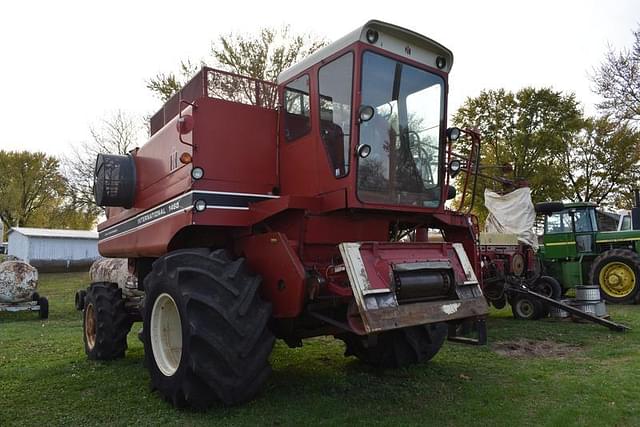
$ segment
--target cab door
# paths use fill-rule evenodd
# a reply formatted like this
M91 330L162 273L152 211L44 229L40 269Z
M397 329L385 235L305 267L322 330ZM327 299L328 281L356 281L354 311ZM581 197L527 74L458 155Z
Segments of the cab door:
M583 209L577 209L569 213L572 214L575 228L575 251L578 256L582 255L595 253L595 230L597 229L596 224L595 210L592 208L587 208Z
M565 259L569 257L576 257L576 242L574 238L571 217L568 210L564 210L547 216L545 220L545 227L543 240L545 251L545 259Z
M316 142L316 138L314 133L312 115L314 108L312 100L313 96L311 89L313 85L313 73L304 73L284 84L282 96L282 107L280 113L280 134L278 150L279 160L279 183L282 194L295 195L314 195L319 193Z

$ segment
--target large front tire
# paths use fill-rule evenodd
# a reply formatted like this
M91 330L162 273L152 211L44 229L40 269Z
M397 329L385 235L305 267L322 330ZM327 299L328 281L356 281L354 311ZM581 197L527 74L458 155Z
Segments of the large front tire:
M428 361L436 355L444 343L448 332L448 327L446 323L438 323L434 324L423 325L387 331L377 335L375 342L365 336L360 336L353 334L337 337L344 341L346 346L345 356L355 356L363 362L379 368L397 368Z
M640 292L640 255L630 250L622 249L612 249L601 254L594 260L590 274L590 282L594 285L599 286L601 291L602 297L610 303L631 303L636 302Z
M151 272L145 279L146 300L145 304L143 337L146 364L150 373L152 388L175 406L182 407L206 408L217 400L229 405L245 402L254 397L262 387L271 372L269 358L275 339L267 327L271 314L271 305L259 299L258 290L262 279L247 272L244 259L230 260L223 250L186 249L172 252L155 261Z
M92 360L110 360L124 357L127 346L127 336L131 328L132 324L125 310L121 291L115 283L97 282L90 285L87 289L84 302L83 319L83 329L84 347L87 357Z

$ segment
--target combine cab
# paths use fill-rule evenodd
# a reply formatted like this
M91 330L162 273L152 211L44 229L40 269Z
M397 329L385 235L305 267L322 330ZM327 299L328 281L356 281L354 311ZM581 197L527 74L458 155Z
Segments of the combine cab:
M145 298L137 317L118 301L125 298L117 284L97 278L82 297L88 355L94 358L123 356L131 321L142 319L146 362L154 389L176 405L204 407L216 400L232 405L253 398L270 375L268 359L276 337L292 346L300 346L304 338L331 334L346 343L347 353L379 367L396 367L428 360L436 354L447 337L454 339L458 324L475 319L481 327L488 308L479 283L478 232L474 216L445 209L445 201L456 193L449 183L450 172L461 166L451 155L451 141L459 137L459 129L446 130L447 78L454 58L447 48L417 33L379 21L370 22L282 73L275 84L204 68L151 119L151 140L126 156L100 155L96 163L95 188L97 204L107 207L108 219L99 226L101 255L126 259ZM428 241L427 229L440 231L443 241ZM103 310L87 310L88 300L105 306ZM471 133L474 144L480 143L477 134Z

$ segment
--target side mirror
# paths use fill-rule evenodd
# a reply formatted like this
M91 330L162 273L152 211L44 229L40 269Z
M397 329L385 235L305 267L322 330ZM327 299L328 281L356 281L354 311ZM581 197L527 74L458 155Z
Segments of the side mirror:
M359 122L362 123L362 122L366 122L372 119L375 113L375 109L371 106L369 105L361 105L359 109Z

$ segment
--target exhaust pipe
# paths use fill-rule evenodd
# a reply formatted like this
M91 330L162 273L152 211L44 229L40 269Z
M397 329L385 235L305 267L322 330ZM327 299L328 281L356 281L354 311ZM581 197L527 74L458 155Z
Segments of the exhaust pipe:
M634 197L634 206L631 210L632 229L636 230L640 230L640 189L633 189Z

